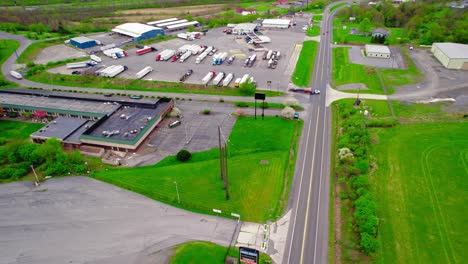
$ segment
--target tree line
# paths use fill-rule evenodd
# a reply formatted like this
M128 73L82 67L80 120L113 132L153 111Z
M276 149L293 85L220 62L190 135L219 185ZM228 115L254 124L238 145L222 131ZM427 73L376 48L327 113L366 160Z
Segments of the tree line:
M375 27L391 27L404 28L406 34L408 38L415 40L420 44L430 45L434 42L454 42L468 44L468 12L463 9L449 8L451 7L437 3L424 3L406 2L398 6L394 6L388 2L384 2L378 5L352 6L339 11L338 16L345 22L349 21L349 17L355 17L358 24L365 19L370 20Z

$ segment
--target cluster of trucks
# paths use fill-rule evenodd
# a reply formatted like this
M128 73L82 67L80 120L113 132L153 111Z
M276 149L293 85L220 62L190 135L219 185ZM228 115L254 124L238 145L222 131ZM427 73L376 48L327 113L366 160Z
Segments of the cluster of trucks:
M158 61L166 61L170 59L171 59L172 63L178 60L179 62L183 62L191 56L196 55L206 50L207 46L195 45L184 45L177 50L178 51L174 50L168 49L162 51L161 53L157 54L155 60Z
M181 33L177 34L177 37L183 39L191 41L195 39L199 39L201 37L202 33L200 32L187 32L185 33Z
M278 61L280 58L281 54L279 51L267 50L269 51L265 51L263 55L263 60L268 60L267 68L276 69Z
M206 74L202 80L202 84L207 85L208 85L211 80L212 84L216 86L225 86L223 87L229 86L229 85L235 77L236 76L232 73L227 74L223 72L219 72L217 73L213 71L211 71ZM235 87L239 87L242 83L244 83L248 81L254 82L254 79L247 74L246 74L242 76L244 77L238 78L236 79L234 85Z
M111 48L103 51L104 55L105 55L114 59L117 59L128 56L128 52L122 49L118 48Z
M226 60L227 56L227 52L221 52L223 53L218 53L213 55L212 64L213 65L220 65Z
M254 54L250 56L245 60L244 65L244 67L252 67L256 60L257 55L255 54Z
M100 76L111 78L112 78L123 72L127 70L128 68L127 66L119 65L112 65L110 66L105 68L99 71L98 74Z

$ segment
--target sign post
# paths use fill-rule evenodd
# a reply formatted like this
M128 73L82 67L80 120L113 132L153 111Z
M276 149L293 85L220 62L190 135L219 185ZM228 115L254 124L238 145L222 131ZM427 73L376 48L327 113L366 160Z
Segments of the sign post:
M264 102L266 97L265 93L260 93L256 92L255 95L254 100L255 98L255 120L256 118L256 101L258 100L262 100L262 121L264 118L264 106L265 108Z

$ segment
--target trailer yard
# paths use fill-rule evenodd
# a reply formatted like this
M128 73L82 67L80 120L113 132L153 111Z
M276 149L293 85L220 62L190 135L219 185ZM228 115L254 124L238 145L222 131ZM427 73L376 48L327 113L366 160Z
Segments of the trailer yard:
M173 82L179 82L181 78L190 68L194 72L182 81L189 83L213 85L213 80L221 86L225 83L223 79L215 79L218 73L223 73L224 77L229 76L233 79L229 83L230 87L235 87L235 80L247 74L256 82L259 89L278 91L286 91L297 60L293 55L295 44L303 42L305 36L303 32L294 27L289 29L261 29L261 34L270 37L271 43L262 43L260 48L247 43L244 35L234 35L222 33L225 28L216 28L209 31L201 38L190 41L178 38L163 42L146 45L158 49L137 55L137 51L142 48L134 48L125 50L125 56L118 58L105 56L100 52L96 53L103 61L96 66L101 67L108 67L112 65L125 65L128 69L118 75L119 78L135 79L138 73L144 68L148 66L154 69L146 74L141 80L157 80ZM211 53L198 63L197 58L203 52L199 51L195 54L181 53L175 58L171 51L169 56L164 56L167 60L156 61L157 56L167 50L173 50L176 55L183 45L194 45L212 47L217 51ZM277 51L282 55L273 67L271 59L264 59L264 52L269 50ZM71 70L63 66L48 70L54 73L71 74ZM210 71L216 73L206 82L205 78ZM100 33L92 37L101 41L104 34ZM103 45L108 45L113 43L102 41ZM106 39L114 39L115 35L110 38L107 34ZM246 59L256 57L253 62ZM222 58L217 62L212 58ZM232 56L235 60L229 60ZM304 17L299 19L308 20Z

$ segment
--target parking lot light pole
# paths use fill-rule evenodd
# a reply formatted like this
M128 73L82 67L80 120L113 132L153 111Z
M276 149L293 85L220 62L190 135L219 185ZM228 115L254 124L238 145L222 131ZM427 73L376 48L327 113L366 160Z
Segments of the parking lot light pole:
M177 182L175 181L174 181L176 189L177 197L179 205L180 203L180 198L178 188Z

